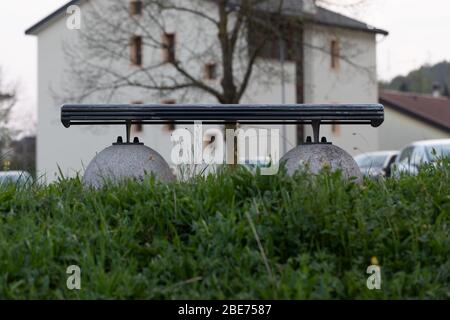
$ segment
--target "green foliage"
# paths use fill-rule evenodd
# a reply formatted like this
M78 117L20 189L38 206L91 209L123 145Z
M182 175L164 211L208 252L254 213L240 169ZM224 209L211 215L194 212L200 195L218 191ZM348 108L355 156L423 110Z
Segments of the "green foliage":
M433 83L438 83L441 87L441 94L448 97L450 96L450 63L445 61L432 66L426 65L416 70L412 71L406 76L401 76L395 77L390 83L381 83L381 88L396 90L406 92L413 92L427 94L432 94Z
M21 190L12 186L0 190L0 298L81 299L135 298L240 299L244 298L281 299L344 299L450 298L450 246L449 233L450 211L450 163L444 162L439 165L424 168L417 177L404 176L397 180L367 181L360 185L342 181L339 173L323 173L315 178L301 172L291 179L283 174L275 176L259 176L240 169L186 182L160 184L150 177L141 183L127 181L118 186L110 185L99 191L84 188L79 179L64 179L47 187L35 185ZM375 255L380 263L382 272L382 290L368 290L366 269ZM66 268L74 263L82 268L80 292L66 289Z

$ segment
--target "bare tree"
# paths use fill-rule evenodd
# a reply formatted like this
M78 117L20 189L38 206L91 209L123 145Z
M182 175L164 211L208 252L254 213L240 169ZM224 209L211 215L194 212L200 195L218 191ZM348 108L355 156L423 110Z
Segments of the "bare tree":
M256 70L261 70L258 74L266 79L258 79L262 83L279 75L279 71L266 59L257 59L261 57L279 59L282 46L288 59L302 62L302 48L307 47L328 52L329 48L318 47L304 42L302 35L303 13L302 0L148 0L138 1L140 6L132 8L129 0L118 0L112 1L99 0L88 2L88 8L83 9L83 29L78 32L79 40L67 42L64 47L69 67L62 91L53 93L59 101L90 101L94 95L106 102L113 101L119 92L139 92L152 101L165 99L175 92L185 103L211 98L222 104L240 103ZM313 2L345 6L357 4L368 0L317 0ZM220 81L210 81L204 76L205 66L210 66ZM354 63L352 55L359 54L354 52L348 56L342 54L340 58L355 67L365 68Z
M15 89L5 83L2 76L1 69L0 71L0 151L9 143L10 139L10 131L7 125L9 121L11 111L16 102L16 94Z
M131 13L128 1L98 2L94 1L83 17L84 27L78 42L66 43L65 51L70 63L70 84L61 96L64 100L81 101L101 92L106 100L114 99L116 93L125 88L135 88L163 97L179 91L187 101L194 94L205 94L224 104L239 103L247 88L255 68L266 68L267 74L273 76L276 72L269 64L257 59L278 36L294 38L292 34L282 33L280 16L284 7L284 0L195 0L191 1L169 0L143 0L138 14ZM210 72L220 73L221 81L207 81L204 76L204 71L198 67L207 64L212 68L219 69ZM139 47L140 52L145 51L146 55L133 56L130 49L136 50L135 45ZM251 31L258 36L250 47L247 42ZM180 31L174 34L177 25L189 26L190 30ZM291 26L301 23L300 18L289 20ZM135 68L123 68L130 65L130 58Z

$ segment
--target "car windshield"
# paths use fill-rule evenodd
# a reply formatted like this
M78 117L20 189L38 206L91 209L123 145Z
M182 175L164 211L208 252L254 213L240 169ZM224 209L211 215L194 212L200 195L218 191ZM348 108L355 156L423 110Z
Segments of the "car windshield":
M384 166L387 156L388 155L368 155L366 156L356 160L357 163L359 167L372 168L381 168Z
M436 161L438 159L445 157L450 157L450 144L442 144L440 145L435 145L426 147L426 151L428 156L432 161Z

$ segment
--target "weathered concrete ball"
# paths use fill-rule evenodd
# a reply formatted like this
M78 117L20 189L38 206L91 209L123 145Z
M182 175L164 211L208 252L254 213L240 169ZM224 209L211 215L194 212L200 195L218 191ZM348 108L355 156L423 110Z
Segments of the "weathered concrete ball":
M319 173L323 168L328 168L332 171L341 170L344 178L348 179L356 176L356 182L362 182L362 174L357 164L351 155L339 147L329 144L304 144L296 147L283 156L280 162L285 164L288 175L292 176L297 170L301 169L306 170L314 174Z
M168 164L158 152L146 146L137 144L129 145L124 144L122 145L114 145L109 147L98 153L95 157L89 164L84 174L83 181L84 185L100 188L108 181L115 182L128 178L133 178L139 180L143 180L144 176L153 174L156 179L165 182L169 182L175 179Z

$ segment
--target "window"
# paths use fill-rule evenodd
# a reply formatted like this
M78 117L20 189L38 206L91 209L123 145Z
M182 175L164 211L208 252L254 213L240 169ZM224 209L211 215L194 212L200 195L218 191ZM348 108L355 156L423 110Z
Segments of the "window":
M341 132L341 128L339 124L335 123L334 122L331 126L332 132L333 135L338 136L339 136Z
M450 157L450 144L441 144L439 145L427 146L426 148L427 158L431 160L430 161L434 162L438 159L442 158L443 157Z
M414 148L412 147L408 147L400 154L399 159L399 163L405 164L409 164L411 160L412 153Z
M141 123L136 123L132 125L132 132L136 134L137 133L142 133L143 131L143 124ZM132 104L143 104L143 102L141 101L136 101L132 102Z
M215 63L208 63L204 65L204 78L207 80L213 80L217 79L217 64Z
M411 164L418 166L426 162L426 156L424 148L419 146L415 148L412 154L411 160Z
M281 59L283 48L284 57L286 61L298 61L301 57L301 53L299 49L303 46L302 41L303 31L301 22L293 21L281 21L277 18L268 16L259 16L258 20L262 18L268 22L264 25L260 22L251 21L249 27L247 37L249 53L252 56L258 49L258 57L269 59L273 59L277 61Z
M142 1L138 0L131 0L129 4L129 8L130 16L139 15L143 14L142 13Z
M164 34L163 35L162 41L163 47L163 61L171 63L175 62L175 34L173 33L166 33Z
M131 40L130 49L130 58L132 65L138 66L142 66L142 37L140 36L133 36Z
M175 130L176 128L175 123L171 122L173 123L165 124L163 130L169 132L171 132ZM176 104L176 100L172 99L167 99L162 101L163 104Z
M331 68L337 70L335 69L339 69L340 61L340 44L338 40L332 40L331 43Z
M368 168L378 168L382 169L383 168L386 161L387 156L383 154L384 155L370 155L360 158L356 161L359 167Z

